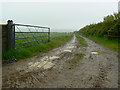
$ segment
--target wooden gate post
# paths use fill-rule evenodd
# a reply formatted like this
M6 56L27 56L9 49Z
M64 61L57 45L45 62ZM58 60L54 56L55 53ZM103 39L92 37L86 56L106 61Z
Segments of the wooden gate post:
M9 50L14 48L15 46L15 27L13 25L13 21L12 20L8 20L8 48Z

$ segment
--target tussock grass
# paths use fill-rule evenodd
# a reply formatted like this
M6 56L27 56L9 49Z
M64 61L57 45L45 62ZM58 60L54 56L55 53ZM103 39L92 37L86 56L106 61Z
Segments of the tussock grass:
M52 49L57 47L63 44L70 39L73 35L74 34L68 33L51 33L51 41L47 43L40 44L35 46L27 47L29 48L23 48L15 50L13 49L6 52L4 52L2 53L2 57L3 63L6 62L8 62L12 60L13 59L19 60L20 59L24 59L30 57L31 57L38 54L39 53L45 52Z

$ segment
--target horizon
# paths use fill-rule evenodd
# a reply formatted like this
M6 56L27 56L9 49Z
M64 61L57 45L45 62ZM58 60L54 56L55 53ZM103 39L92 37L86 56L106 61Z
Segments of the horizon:
M65 29L66 32L72 32L80 29L87 25L97 23L103 21L103 17L107 16L107 15L115 13L113 12L118 12L118 3L116 2L71 2L73 3L69 2L32 2L33 3L29 2L3 2L2 5L2 19L1 17L2 23L7 23L8 18L9 19L12 19L14 23L18 23L34 25L46 26L51 28L52 30L56 30L55 29L59 31L61 28L62 32L61 30L62 33Z

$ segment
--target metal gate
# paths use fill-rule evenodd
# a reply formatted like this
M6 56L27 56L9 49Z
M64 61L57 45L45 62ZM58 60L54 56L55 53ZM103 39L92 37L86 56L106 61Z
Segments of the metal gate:
M44 27L29 25L17 24L13 24L15 29L15 49L26 47L27 47L40 44L43 43L49 42L50 40L50 28L48 27Z
M31 25L17 24L13 24L13 23L12 21L8 21L8 32L9 44L9 48L19 49L20 48L28 47L36 45L43 43L51 42L50 41L50 28L48 27L44 27Z

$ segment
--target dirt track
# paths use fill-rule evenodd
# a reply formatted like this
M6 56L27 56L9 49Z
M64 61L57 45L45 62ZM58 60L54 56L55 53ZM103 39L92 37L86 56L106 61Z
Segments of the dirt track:
M6 87L17 87L21 88L25 87L30 88L34 87L37 88L117 88L118 86L118 57L117 53L109 50L99 45L88 39L83 37L86 41L88 43L88 47L87 48L83 47L81 48L77 41L76 37L74 36L70 41L66 43L66 44L47 52L29 59L23 60L20 61L12 64L7 65L3 67L3 88ZM73 58L76 53L84 53L85 55L82 60L79 61L76 67L77 68L72 69L71 70L70 65L67 61ZM96 53L97 51L97 55Z

